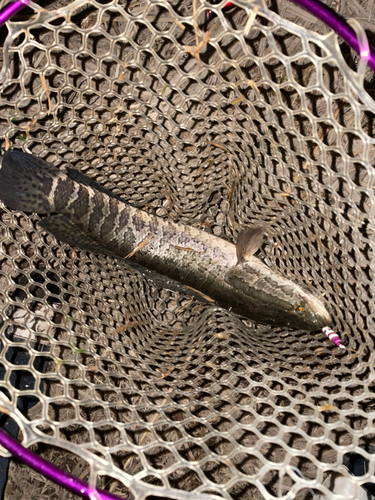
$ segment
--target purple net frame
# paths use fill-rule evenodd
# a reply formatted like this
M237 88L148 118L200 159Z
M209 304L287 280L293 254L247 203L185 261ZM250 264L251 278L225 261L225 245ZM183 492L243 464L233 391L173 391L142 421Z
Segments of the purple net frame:
M71 475L62 471L22 446L14 439L9 436L0 428L0 444L19 460L54 482L74 493L90 500L124 500L117 496L112 495L101 490L94 489L86 483ZM375 72L375 51L370 47L361 47L354 29L338 14L319 0L291 0L308 11L328 26L334 31L353 49L359 54L362 59L366 60L371 69ZM13 16L30 3L31 0L20 0L6 5L0 10L0 26L7 22Z
M323 22L332 29L358 53L363 58L367 60L368 64L375 73L375 51L370 47L368 51L361 48L355 32L344 19L333 10L319 0L292 0L293 2L309 11L312 14ZM18 0L18 1L7 4L0 11L0 26L1 26L17 13L31 2L31 0ZM228 2L225 7L230 8L232 2Z
M359 54L361 58L366 60L371 69L375 72L375 51L370 46L368 51L363 47L361 47L354 29L338 14L319 0L292 0L292 1L305 9L327 25L334 31L353 49Z
M22 446L19 442L8 435L0 428L0 444L10 452L18 460L22 462L56 483L74 493L90 500L125 500L99 489L93 488L83 481L59 469Z
M6 4L3 8L0 9L0 26L1 26L7 22L13 16L26 6L28 6L31 1L32 0L18 0L18 1Z

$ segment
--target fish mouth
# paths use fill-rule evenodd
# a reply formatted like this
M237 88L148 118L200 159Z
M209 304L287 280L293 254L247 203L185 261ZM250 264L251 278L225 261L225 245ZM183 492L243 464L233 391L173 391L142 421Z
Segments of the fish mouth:
M313 295L308 293L301 289L301 297L305 304L305 308L302 304L299 309L304 309L300 312L305 312L307 316L311 323L315 325L316 329L332 325L332 318L322 301Z

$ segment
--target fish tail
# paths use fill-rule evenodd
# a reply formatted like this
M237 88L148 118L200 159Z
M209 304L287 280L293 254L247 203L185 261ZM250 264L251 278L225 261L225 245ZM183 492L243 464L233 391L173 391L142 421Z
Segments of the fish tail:
M0 171L0 198L7 207L17 210L27 212L43 214L50 213L53 209L49 196L54 183L56 184L59 178L63 181L66 176L60 170L41 159L29 154L24 153L18 150L7 150L2 158L2 163Z

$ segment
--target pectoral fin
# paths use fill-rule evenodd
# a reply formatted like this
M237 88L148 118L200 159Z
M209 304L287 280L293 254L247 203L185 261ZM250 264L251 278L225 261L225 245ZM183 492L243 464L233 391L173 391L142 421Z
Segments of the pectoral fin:
M236 263L238 264L242 263L245 259L251 257L261 246L263 241L264 233L263 229L259 227L245 228L239 235L237 240L236 249L238 262Z

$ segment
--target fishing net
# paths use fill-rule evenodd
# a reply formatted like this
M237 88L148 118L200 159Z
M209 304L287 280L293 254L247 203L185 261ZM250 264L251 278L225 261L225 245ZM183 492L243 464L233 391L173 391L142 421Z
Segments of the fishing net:
M369 459L373 456L359 447L374 444L374 236L374 104L371 97L371 81L364 90L363 72L356 73L352 55L341 47L335 34L320 35L288 22L260 1L236 2L237 8L227 13L206 1L124 0L77 0L69 5L59 2L44 9L34 3L25 21L8 23L1 74L0 131L3 147L20 147L62 168L70 165L143 210L200 228L233 242L242 228L254 223L264 225L268 236L259 256L271 267L320 295L328 305L347 350L337 349L323 334L260 326L171 286L165 287L153 276L132 267L131 262L93 254L62 244L38 228L39 217L1 208L0 232L1 408L20 425L20 439L26 448L41 443L58 451L70 471L81 472L90 483L125 498L144 499L149 495L177 499L241 499L311 499L314 493L327 493L329 473L350 476L342 464L345 453L357 451ZM38 403L32 409L21 411L22 400L33 395ZM368 473L352 480L360 484L372 481L374 473L372 462ZM22 372L30 375L33 382L21 388L16 383ZM12 357L16 349L28 356L21 366Z

